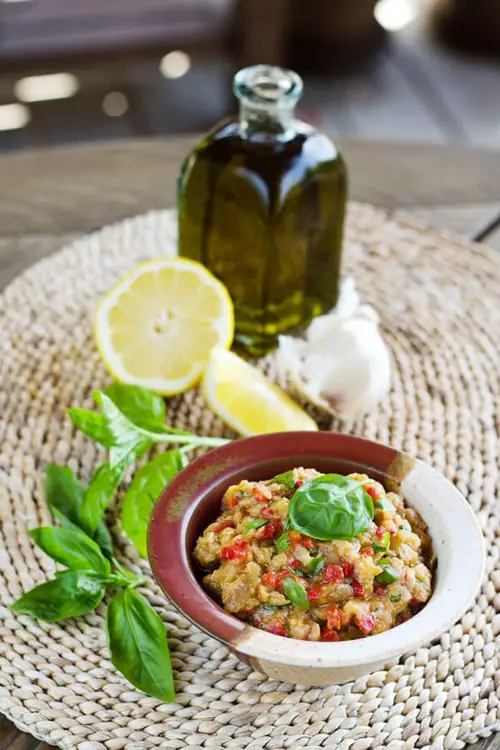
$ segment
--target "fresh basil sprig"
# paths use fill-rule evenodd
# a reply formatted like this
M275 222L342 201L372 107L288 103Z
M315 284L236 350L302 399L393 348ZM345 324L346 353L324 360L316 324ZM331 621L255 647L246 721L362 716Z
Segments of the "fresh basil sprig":
M112 390L94 392L93 398L101 409L100 420L96 421L88 416L94 412L81 409L77 410L71 409L67 411L75 425L93 439L110 449L109 463L112 467L124 461L131 464L150 447L157 443L167 443L173 446L200 447L215 447L228 443L226 439L210 437L201 437L159 424L159 407L157 401L160 397L137 386L130 386L117 383ZM146 413L140 413L141 404L149 404ZM128 389L133 389L130 398Z
M146 531L152 507L161 490L185 464L185 452L196 447L222 445L227 440L201 437L165 426L165 404L162 398L143 388L115 383L103 392L97 391L93 396L101 409L100 413L82 409L70 409L69 414L74 424L87 435L109 450L108 460L98 467L86 488L69 468L52 465L47 468L45 482L47 504L62 527L41 527L30 532L31 537L43 551L68 569L56 573L54 579L33 588L11 605L12 611L52 622L89 613L102 602L107 591L117 591L108 605L107 622L108 643L113 664L136 687L161 700L174 700L174 685L165 627L157 614L135 588L147 581L124 567L114 558L111 537L104 520L104 514L109 501L121 482L126 466L133 463L156 443L171 443L175 448L156 457L137 472L124 499L122 514L123 527L142 555L146 555Z
M295 491L289 503L288 515L291 526L294 530L318 540L350 539L366 530L374 516L373 501L360 482L338 474L327 474L305 483Z
M137 482L133 482L126 496L122 521L124 528L142 556L146 555L145 545L146 531L152 507L162 489L185 464L183 452L199 447L215 447L229 442L221 438L201 437L166 426L164 421L166 411L164 399L148 390L135 385L113 384L104 391L95 391L92 397L101 408L100 414L84 409L69 409L68 413L74 424L87 435L109 449L109 458L95 472L84 495L78 515L78 520L70 519L94 537L100 534L100 526L108 503L121 482L126 466L133 463L155 444L160 443L172 444L175 449L170 457L160 459L149 468L140 469Z

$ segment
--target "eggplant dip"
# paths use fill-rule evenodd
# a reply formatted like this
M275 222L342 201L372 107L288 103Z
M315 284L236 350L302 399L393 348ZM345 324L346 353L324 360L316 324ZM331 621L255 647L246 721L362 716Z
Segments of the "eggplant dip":
M363 474L321 474L313 469L298 468L266 481L252 482L245 480L225 491L220 516L207 527L195 544L194 557L203 574L203 584L208 593L229 612L258 628L277 635L305 640L320 641L348 640L384 632L412 617L430 598L432 590L433 547L425 523L415 510L407 506L400 494L386 491L380 483Z

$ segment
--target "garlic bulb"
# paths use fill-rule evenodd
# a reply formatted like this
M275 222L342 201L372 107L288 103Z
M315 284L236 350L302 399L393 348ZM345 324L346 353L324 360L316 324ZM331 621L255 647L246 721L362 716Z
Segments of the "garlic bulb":
M377 314L371 306L361 303L353 279L349 278L344 281L337 307L332 312L314 319L302 338L280 336L277 354L278 373L282 382L291 384L311 402L342 418L356 417L369 411L389 392L391 373L391 362L388 349L380 334Z

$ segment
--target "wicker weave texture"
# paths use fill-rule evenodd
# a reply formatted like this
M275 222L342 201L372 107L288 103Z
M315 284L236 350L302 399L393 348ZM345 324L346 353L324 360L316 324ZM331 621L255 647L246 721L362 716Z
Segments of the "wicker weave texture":
M33 526L51 523L42 492L44 467L50 462L69 465L86 481L103 455L89 440L74 430L64 411L71 404L91 407L91 391L109 382L92 342L91 313L99 297L136 261L175 252L175 215L168 211L150 213L101 230L31 268L7 288L0 301L0 709L21 728L59 747L83 750L146 750L150 748L336 748L342 750L433 748L459 749L483 735L500 720L500 607L499 394L500 307L498 297L500 259L492 252L416 226L410 221L363 205L352 205L347 226L345 271L355 276L361 295L378 309L394 361L394 383L388 400L366 418L341 424L329 421L321 427L358 434L402 448L428 461L454 481L476 511L488 543L487 575L477 602L458 624L432 644L400 659L398 665L343 686L313 689L273 682L247 668L217 642L195 628L168 605L153 580L145 593L167 623L177 687L177 703L165 705L132 689L109 663L103 627L103 608L77 620L48 625L9 612L6 605L54 572L54 564L33 546L26 531ZM205 434L230 434L207 408L198 390L169 401L169 423ZM136 570L151 574L114 522L114 507L109 514L120 557ZM273 357L261 363L273 375Z

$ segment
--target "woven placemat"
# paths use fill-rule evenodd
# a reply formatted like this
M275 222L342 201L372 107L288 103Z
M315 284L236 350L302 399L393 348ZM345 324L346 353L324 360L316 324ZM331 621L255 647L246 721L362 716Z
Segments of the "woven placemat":
M103 611L52 626L11 614L5 605L54 573L53 563L33 546L26 531L33 526L51 522L42 493L43 470L49 462L69 465L86 480L102 456L90 440L75 431L64 410L71 404L91 407L91 391L109 382L93 345L90 316L97 300L124 271L142 259L175 252L175 215L169 211L150 213L101 230L31 268L11 284L0 299L0 681L0 709L22 729L59 747L83 750L169 748L334 748L349 750L412 748L459 748L489 733L500 720L499 646L500 570L500 506L498 498L499 316L498 286L500 257L483 247L469 245L367 206L351 206L346 234L345 271L355 276L362 296L380 312L385 336L394 357L394 380L389 399L367 418L341 424L329 421L325 426L392 444L428 461L457 484L477 514L487 540L487 576L475 606L440 640L400 659L396 666L345 685L314 689L273 682L238 662L224 647L188 623L168 605L153 580L145 593L168 625L177 689L176 704L165 705L132 689L109 663L103 627ZM226 434L225 428L206 407L197 390L169 401L169 423L205 434ZM137 570L150 571L115 525L113 529L121 556ZM272 357L261 365L274 373Z

